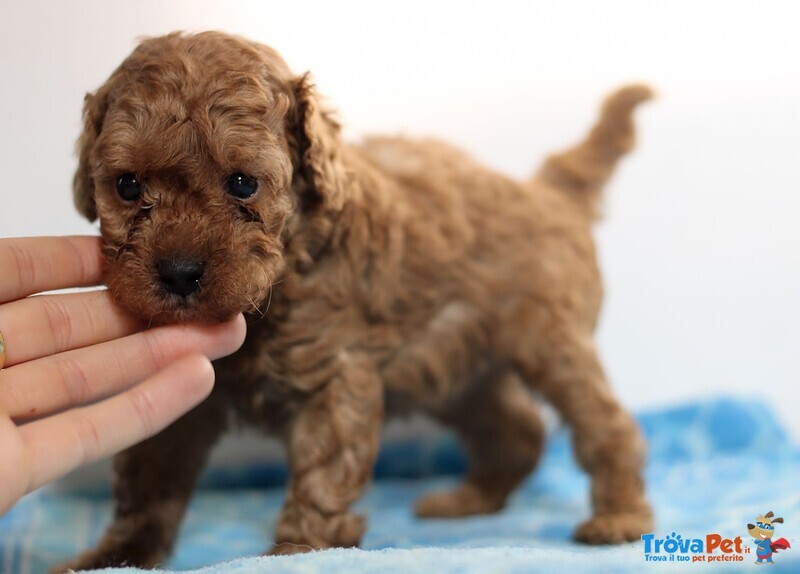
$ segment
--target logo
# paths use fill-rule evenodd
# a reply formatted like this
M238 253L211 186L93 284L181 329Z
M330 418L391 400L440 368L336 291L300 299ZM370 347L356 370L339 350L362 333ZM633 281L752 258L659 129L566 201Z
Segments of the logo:
M774 517L774 513L771 511L764 515L757 517L755 525L751 523L747 524L747 532L754 540L756 547L757 564L768 563L773 563L773 554L790 548L789 542L784 538L773 539L775 532L775 524L784 522L783 518L779 517Z
M646 562L684 562L717 563L730 562L739 563L744 562L746 556L753 554L753 549L743 540L742 536L726 537L718 533L710 533L700 537L689 537L673 532L664 537L656 537L654 533L642 534L644 556ZM783 524L783 518L775 517L772 511L757 518L755 524L747 523L747 532L755 545L756 564L773 563L773 554L790 548L789 542L784 538L773 539L776 523Z
M732 539L723 537L719 534L707 534L701 538L688 538L674 532L663 538L656 538L653 533L641 535L644 546L645 561L651 562L743 562L745 554L749 554L752 549L743 546L742 538L738 536Z

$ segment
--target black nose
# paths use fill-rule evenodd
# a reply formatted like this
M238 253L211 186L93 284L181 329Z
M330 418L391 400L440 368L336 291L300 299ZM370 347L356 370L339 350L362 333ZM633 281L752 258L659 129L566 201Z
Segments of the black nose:
M748 529L754 529L756 525L748 523L747 526Z
M193 293L198 289L200 280L204 271L204 264L200 261L180 258L160 259L157 264L157 271L162 284L167 291L180 296L185 297Z

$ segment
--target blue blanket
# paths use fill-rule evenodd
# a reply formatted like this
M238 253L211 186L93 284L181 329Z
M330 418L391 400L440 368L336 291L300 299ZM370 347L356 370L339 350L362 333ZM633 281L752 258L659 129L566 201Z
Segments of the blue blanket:
M662 551L646 555L643 541L614 547L592 548L570 542L573 527L589 515L588 481L574 464L566 430L555 432L540 466L500 514L457 520L417 520L411 512L413 502L421 493L455 484L466 463L451 438L390 444L383 450L376 468L376 481L357 507L369 516L370 526L360 549L336 550L284 557L258 557L271 539L275 516L283 498L284 469L276 464L234 469L212 469L207 472L187 514L174 555L165 568L210 574L220 572L246 573L367 572L395 573L428 572L532 572L556 567L566 572L646 572L650 570L753 571L755 558L753 541L747 534L745 525L771 509L786 520L777 526L775 538L787 538L793 548L774 554L775 571L800 571L800 489L800 449L791 442L766 405L720 400L643 414L638 418L650 442L650 459L647 469L648 490L656 512L655 539L700 539L717 534L724 539L741 538L742 552L701 554L704 564L691 563L692 553ZM48 488L23 500L0 521L0 573L37 574L96 542L111 516L107 490L71 493ZM711 556L735 557L727 562L707 563ZM104 572L139 572L134 569L113 569Z

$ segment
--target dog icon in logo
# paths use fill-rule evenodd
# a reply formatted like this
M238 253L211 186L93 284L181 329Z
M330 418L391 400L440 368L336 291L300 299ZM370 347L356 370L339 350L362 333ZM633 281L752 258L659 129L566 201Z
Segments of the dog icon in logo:
M748 534L753 537L755 542L757 559L756 564L761 565L762 563L773 564L772 554L776 553L780 550L785 550L790 548L789 542L784 537L772 541L775 531L774 524L784 522L783 518L779 517L774 517L774 513L771 511L766 514L757 518L756 524L748 523L747 528Z

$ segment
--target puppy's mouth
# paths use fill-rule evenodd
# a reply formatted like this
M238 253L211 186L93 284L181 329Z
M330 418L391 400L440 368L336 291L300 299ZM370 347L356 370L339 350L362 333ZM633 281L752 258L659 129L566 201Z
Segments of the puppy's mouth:
M191 322L215 323L228 321L240 312L260 313L259 305L270 289L272 278L269 273L256 273L245 261L231 253L220 251L204 256L200 250L162 250L154 257L143 256L133 250L121 257L110 260L106 281L115 301L149 325L158 325ZM256 283L251 279L255 276L264 280Z
M185 277L165 279L160 273L155 273L151 276L130 276L119 281L109 282L109 288L118 303L151 326L190 322L213 323L228 321L238 313L245 310L238 300L215 289L212 278L205 280L187 273Z
M132 311L146 319L150 324L157 325L192 322L212 323L228 321L242 309L235 308L224 308L198 293L183 297L159 289L159 293L155 300L150 302L147 308Z
M159 276L150 282L150 292L138 314L147 318L151 324L169 324L189 322L202 322L206 323L225 322L241 312L259 311L253 300L242 293L227 292L215 286L214 276L202 277L188 277L171 284Z

